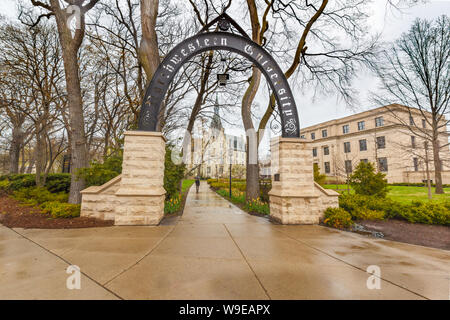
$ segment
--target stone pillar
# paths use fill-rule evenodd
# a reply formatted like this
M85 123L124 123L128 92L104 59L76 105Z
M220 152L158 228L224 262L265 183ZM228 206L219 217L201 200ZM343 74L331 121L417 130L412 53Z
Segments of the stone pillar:
M338 207L338 193L332 190L325 190L314 182L312 148L311 143L299 138L283 138L279 137L271 140L271 154L272 188L269 193L270 199L270 210L271 218L276 221L283 224L317 224L323 216L323 213L327 207Z
M165 145L165 140L160 132L133 131L125 132L125 138L122 171L120 185L115 194L117 199L117 206L115 210L115 225L158 225L164 214L164 207L165 191L163 187L164 171Z

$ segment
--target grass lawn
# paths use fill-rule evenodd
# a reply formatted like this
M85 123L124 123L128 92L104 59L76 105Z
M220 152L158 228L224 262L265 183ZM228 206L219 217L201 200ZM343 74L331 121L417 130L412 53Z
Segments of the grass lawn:
M182 191L183 193L187 191L192 184L194 184L195 180L193 179L187 179L182 181Z
M389 186L388 197L396 201L406 204L411 202L415 200L422 201L428 201L427 193L428 195L427 187L403 186ZM444 188L445 194L438 195L434 194L434 188L432 188L432 193L433 201L444 202L442 201L450 200L450 188ZM335 185L331 184L329 185L325 185L324 188L336 190L342 193L347 191L347 185ZM353 193L353 191L350 187L350 193Z
M388 197L394 200L405 204L409 203L414 200L424 201L428 201L428 191L427 187L403 186L390 186L389 189ZM435 188L432 188L432 195L433 201L444 202L442 201L450 200L450 188L444 188L445 194L438 194L440 195L434 194Z

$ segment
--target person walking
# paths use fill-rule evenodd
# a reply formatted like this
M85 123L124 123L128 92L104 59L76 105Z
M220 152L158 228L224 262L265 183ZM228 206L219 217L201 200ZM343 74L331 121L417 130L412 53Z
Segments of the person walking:
M195 178L196 189L196 193L200 192L199 191L200 181L200 179L197 175Z

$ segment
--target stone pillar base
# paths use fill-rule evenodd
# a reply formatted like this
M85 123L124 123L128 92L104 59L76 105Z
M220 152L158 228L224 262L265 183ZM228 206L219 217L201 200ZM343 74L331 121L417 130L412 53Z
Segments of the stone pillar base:
M332 190L328 190L323 188L314 182L313 169L312 148L310 143L298 138L276 138L271 141L272 163L272 188L269 193L270 201L270 211L271 219L282 224L318 224L323 217L324 210L329 207L338 207L338 193Z
M101 186L91 187L82 191L82 197L81 216L93 217L106 220L114 220L114 225L158 225L164 216L164 207L165 191L163 187L165 147L165 141L161 133L157 132L130 131L125 133L125 141L122 170L122 174Z

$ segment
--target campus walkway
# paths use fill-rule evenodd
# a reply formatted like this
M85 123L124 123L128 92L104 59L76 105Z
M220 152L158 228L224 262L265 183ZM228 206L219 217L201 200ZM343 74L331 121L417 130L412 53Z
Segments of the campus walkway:
M359 235L318 226L285 226L272 224L266 219L248 215L209 190L207 183L202 183L199 194L192 187L188 197L184 215L176 221L168 220L158 227L117 227L65 230L9 229L0 225L0 299L217 299L450 299L450 252L378 239L367 238ZM67 290L66 285L66 267L71 264L80 266L82 274L80 290ZM369 275L365 269L371 265L378 265L381 271L381 289L368 290L366 283Z

